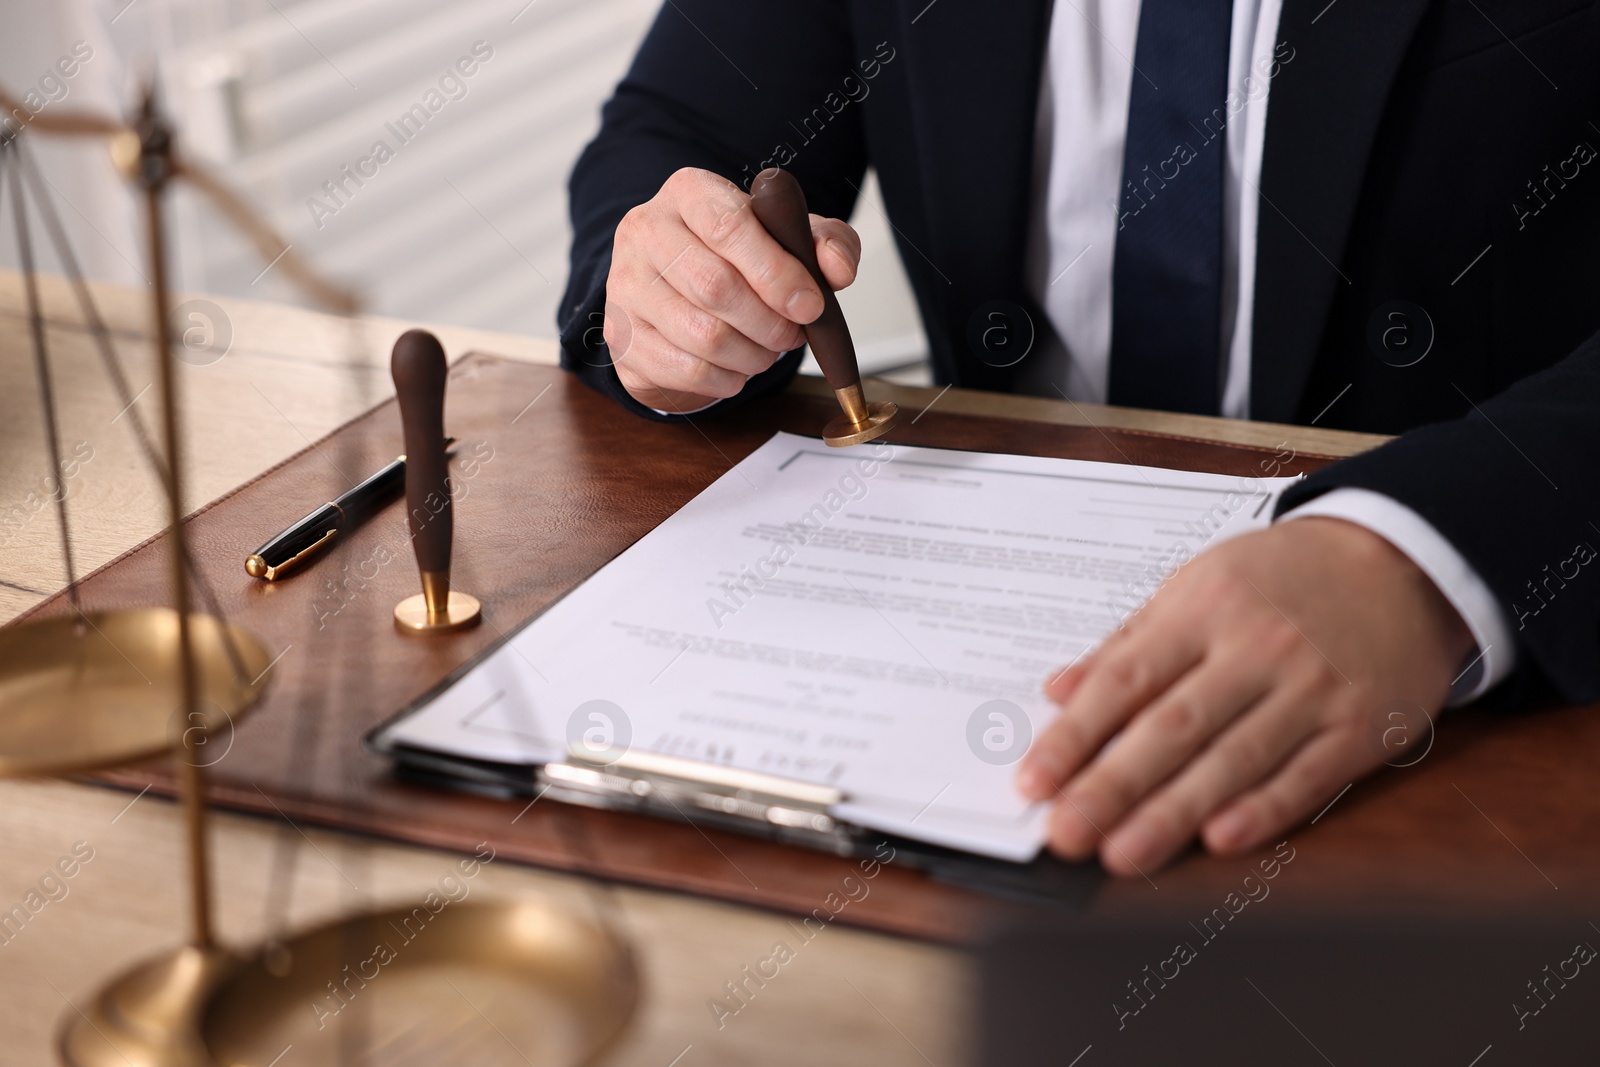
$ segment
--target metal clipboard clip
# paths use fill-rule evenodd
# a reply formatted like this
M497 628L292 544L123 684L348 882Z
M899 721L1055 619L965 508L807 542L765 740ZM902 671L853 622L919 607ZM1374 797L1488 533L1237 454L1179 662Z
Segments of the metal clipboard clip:
M547 794L558 801L611 810L640 811L685 821L715 825L849 856L859 851L861 830L834 817L829 810L847 798L840 789L699 761L629 750L611 759L606 751L574 746L565 762L544 764L537 778Z

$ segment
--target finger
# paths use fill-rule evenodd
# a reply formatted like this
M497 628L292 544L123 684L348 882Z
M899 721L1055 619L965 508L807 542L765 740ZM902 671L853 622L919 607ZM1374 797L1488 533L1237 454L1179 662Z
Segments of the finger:
M811 214L810 220L817 251L818 263L830 287L835 291L847 288L856 279L861 255L860 239L854 228L844 221Z
M673 286L658 282L635 289L630 314L650 324L678 349L748 377L768 369L780 354L753 341L728 322L685 298ZM768 315L772 313L760 305Z
M635 394L642 388L689 393L711 400L734 396L744 387L746 376L704 360L674 345L649 323L636 319L632 326L632 344L624 357L614 359L619 379L628 391Z
M707 315L726 324L753 345L774 353L789 351L805 343L801 327L768 307L733 265L709 249L679 221L668 223L651 239L646 248L647 277L629 278L635 299L645 302L661 300L663 291L671 291ZM679 340L679 344L708 358L715 357Z
M1091 855L1100 842L1099 828L1112 828L1178 770L1191 761L1225 726L1234 721L1268 691L1271 676L1265 665L1253 658L1212 654L1132 719L1114 746L1103 747L1095 759L1066 786L1052 820L1049 847L1059 855L1077 860Z
M1047 678L1043 689L1045 696L1058 705L1064 703L1080 686L1088 674L1091 660L1086 656L1061 668Z
M1280 686L1218 736L1213 743L1112 831L1102 851L1102 860L1113 873L1128 874L1161 866L1193 841L1203 823L1230 799L1265 780L1318 729L1318 718L1309 712L1319 703L1319 690L1303 686Z
M748 197L734 185L717 178L721 187L706 185L679 200L681 217L688 229L698 237L704 246L734 266L762 301L775 312L796 323L809 323L823 312L822 296L808 270L778 244L755 216Z
M1120 640L1109 641L1094 656L1086 676L1063 705L1057 717L1035 741L1023 761L1017 776L1018 789L1029 799L1042 800L1052 796L1130 717L1197 663L1202 653L1202 630L1192 625L1148 625Z
M1064 704L1085 678L1096 659L1108 645L1118 642L1124 631L1119 629L1101 640L1084 646L1074 657L1072 661L1047 678L1044 688L1044 694L1056 704Z
M1267 782L1242 793L1204 822L1202 837L1208 849L1221 854L1234 854L1252 849L1317 812L1356 779L1363 777L1381 763L1381 755L1374 753L1361 729L1335 728L1320 732L1295 754Z

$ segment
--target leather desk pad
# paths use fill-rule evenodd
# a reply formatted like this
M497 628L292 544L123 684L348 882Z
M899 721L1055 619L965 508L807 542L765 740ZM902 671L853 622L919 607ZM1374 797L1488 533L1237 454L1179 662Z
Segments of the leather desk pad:
M258 544L349 484L401 452L399 419L392 399L194 514L187 524L193 550L227 617L256 634L279 659L263 699L230 736L213 739L230 747L210 769L210 797L217 806L448 849L469 850L485 839L512 860L808 914L836 891L857 862L755 838L638 816L429 788L397 779L389 761L365 749L363 736L592 574L780 429L814 436L836 412L830 399L790 393L689 425L650 423L628 415L557 368L474 353L453 365L447 395L446 430L457 438L454 585L482 599L485 624L458 635L420 639L395 632L391 608L419 587L401 504L392 505L308 569L274 584L248 578L243 558ZM936 405L886 438L894 443L1150 464L1248 476L1271 472L1272 451L1156 434L941 413ZM840 921L921 937L964 942L995 915L998 899L890 862L877 875L870 895L842 911ZM93 573L80 586L85 610L168 603L165 538L155 537ZM1231 887L1249 862L1193 856L1162 877L1171 904ZM1362 850L1377 814L1340 837L1329 861L1334 885L1373 880L1397 842L1371 856ZM173 777L165 760L98 776L114 785L172 793ZM1543 752L1572 743L1570 723L1553 738L1528 742ZM1298 456L1283 466L1284 474L1312 469L1327 457ZM1102 886L1110 906L1148 886ZM1467 855L1504 849L1472 830ZM1432 829L1407 814L1400 844ZM69 610L59 594L29 616ZM1478 803L1497 802L1490 785L1479 783ZM1591 828L1599 803L1586 806Z

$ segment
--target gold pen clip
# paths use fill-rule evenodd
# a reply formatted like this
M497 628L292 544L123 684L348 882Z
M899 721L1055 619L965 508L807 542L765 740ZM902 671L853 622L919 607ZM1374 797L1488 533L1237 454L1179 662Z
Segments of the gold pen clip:
M246 571L250 576L270 581L283 577L325 546L338 532L337 527L328 530L323 536L289 559L276 566L268 565L260 555L253 554L246 560Z

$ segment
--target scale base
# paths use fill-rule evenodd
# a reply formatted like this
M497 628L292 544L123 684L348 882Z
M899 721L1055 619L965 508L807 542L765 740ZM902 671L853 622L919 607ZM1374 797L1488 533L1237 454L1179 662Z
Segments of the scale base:
M864 423L858 422L848 414L842 414L828 423L823 432L823 440L828 446L845 447L870 441L886 433L897 423L899 411L897 405L890 401L884 401L867 404L867 418Z
M403 599L394 609L395 627L403 633L423 635L451 633L469 628L481 621L481 603L476 597L454 590L450 590L444 613L430 616L426 595L418 594Z
M187 946L135 966L95 993L89 1004L69 1012L62 1025L57 1046L62 1062L70 1067L212 1067L213 1063L200 1039L198 1021L207 1000L222 979L242 961L224 950Z

